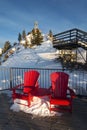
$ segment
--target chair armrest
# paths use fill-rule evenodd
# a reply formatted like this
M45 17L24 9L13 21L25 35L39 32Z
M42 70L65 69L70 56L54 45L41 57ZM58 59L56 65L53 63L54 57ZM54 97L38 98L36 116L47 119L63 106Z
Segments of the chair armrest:
M70 92L70 96L73 98L77 97L76 96L75 92L73 91L74 90L69 87L68 88L69 92Z
M51 85L48 89L52 94L53 91L52 86Z
M52 86L51 85L48 89L50 92L49 98L52 99L50 98L54 97L54 94Z
M20 84L12 88L11 87L11 92L12 90L14 94L16 90L21 87L24 86L24 82L23 84Z

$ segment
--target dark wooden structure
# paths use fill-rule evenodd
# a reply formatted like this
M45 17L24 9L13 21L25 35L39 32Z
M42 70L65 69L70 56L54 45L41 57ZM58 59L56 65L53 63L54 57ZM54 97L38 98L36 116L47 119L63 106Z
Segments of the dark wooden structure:
M85 62L86 64L87 62L87 32L81 30L76 28L70 30L68 30L61 33L59 33L55 35L53 35L53 44L54 48L58 49L59 50L66 50L64 51L69 50L72 52L74 49L76 51L75 56L76 54L76 60L77 58L77 50L79 52L79 56L80 54L82 58ZM84 57L83 53L79 50L77 49L80 48L81 48L85 50L86 52L86 57Z

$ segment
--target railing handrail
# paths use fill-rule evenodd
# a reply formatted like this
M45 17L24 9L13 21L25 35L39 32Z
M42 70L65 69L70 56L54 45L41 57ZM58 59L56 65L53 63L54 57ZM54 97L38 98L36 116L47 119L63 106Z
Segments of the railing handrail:
M58 44L59 45L59 43L61 43L67 41L68 44L68 41L71 41L70 43L72 42L72 39L77 41L74 41L77 45L79 41L82 41L85 45L87 45L87 32L83 31L79 29L74 28L74 29L68 30L61 33L58 33L59 34L53 35L53 44L55 46L55 44ZM63 41L62 40L63 40ZM62 42L61 42L62 41Z

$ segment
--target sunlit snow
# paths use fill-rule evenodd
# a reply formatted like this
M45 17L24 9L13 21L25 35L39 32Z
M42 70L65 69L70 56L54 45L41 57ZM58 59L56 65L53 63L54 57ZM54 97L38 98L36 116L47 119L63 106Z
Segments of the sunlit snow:
M19 49L15 51L15 53L8 58L8 60L3 63L2 66L7 67L7 66L12 67L22 67L26 68L25 67L29 68L33 67L31 68L44 67L53 67L53 66L57 67L55 66L59 67L57 66L61 67L61 63L60 62L58 66L58 63L56 66L55 62L55 58L57 58L56 49L53 48L52 42L48 40L48 41L43 42L42 45L33 47L34 48L29 48L25 49L22 45L16 47L18 48L19 48Z

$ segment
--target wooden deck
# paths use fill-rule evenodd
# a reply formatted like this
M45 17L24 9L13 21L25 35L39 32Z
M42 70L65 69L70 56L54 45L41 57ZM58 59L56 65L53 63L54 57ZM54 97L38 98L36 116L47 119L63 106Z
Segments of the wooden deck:
M68 113L64 113L62 116L58 117L51 117L39 118L37 117L33 118L32 115L28 114L25 113L20 111L21 112L14 112L10 110L11 103L10 102L9 103L10 99L6 94L0 94L0 130L87 130L87 99L81 98L76 98L73 102L73 112L72 114Z

